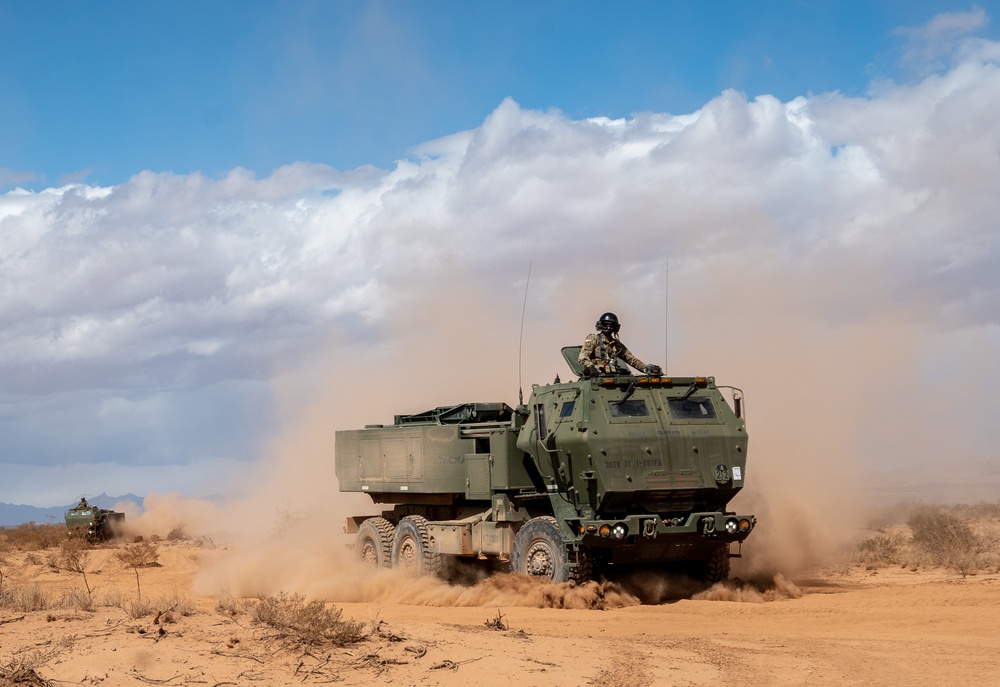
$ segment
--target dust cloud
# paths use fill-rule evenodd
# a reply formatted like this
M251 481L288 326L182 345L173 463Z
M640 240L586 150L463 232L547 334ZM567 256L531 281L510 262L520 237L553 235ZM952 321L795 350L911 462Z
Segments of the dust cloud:
M264 458L226 485L234 495L219 503L194 502L167 496L151 496L136 526L148 532L181 524L191 536L206 536L218 546L207 553L195 586L198 593L243 596L290 591L332 601L451 605L517 605L568 608L608 608L686 598L755 602L795 597L799 592L789 580L844 556L870 505L863 481L862 456L872 452L871 433L876 424L902 436L900 451L924 440L919 430L902 433L908 422L906 403L887 408L884 397L871 392L873 382L906 389L917 352L907 344L913 326L904 320L860 320L841 325L815 325L794 286L745 275L730 279L722 272L706 283L703 268L677 276L681 284L699 283L698 291L681 285L672 297L682 299L672 320L670 360L661 359L663 323L655 299L638 307L622 294L654 288L648 275L630 277L608 292L585 276L533 279L526 316L522 366L518 367L520 305L524 276L496 285L495 278L456 263L449 274L405 274L395 278L426 284L390 307L384 321L393 323L378 340L361 348L334 330L327 340L327 355L280 370L273 381L284 429L266 447ZM759 523L732 564L735 581L706 590L684 579L652 576L565 586L546 585L503 574L458 584L364 569L351 557L343 527L346 516L379 512L363 494L340 494L334 473L334 431L393 421L391 416L467 401L516 401L519 375L526 386L570 375L558 349L581 341L604 310L615 310L624 323L623 338L639 357L668 364L673 374L714 374L719 384L734 384L745 390L749 441L747 487L729 507L739 513L755 513ZM745 303L762 304L753 311L727 301L725 294L742 289ZM458 294L469 307L440 307ZM564 311L548 308L549 302L567 303Z

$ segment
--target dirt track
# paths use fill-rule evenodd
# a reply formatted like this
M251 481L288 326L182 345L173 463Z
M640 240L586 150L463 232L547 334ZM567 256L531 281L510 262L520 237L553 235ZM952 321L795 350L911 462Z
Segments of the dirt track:
M335 681L345 685L507 685L548 687L578 685L975 685L1000 684L996 652L1000 642L1000 576L993 574L965 578L944 572L884 569L874 573L855 567L819 574L796 585L786 585L778 600L764 601L753 591L730 585L672 603L590 610L504 606L435 606L377 602L336 604L349 617L364 621L380 620L379 631L368 640L344 650L289 650L245 616L230 617L217 612L217 597L195 597L190 592L200 552L186 544L163 546L160 567L142 571L142 593L149 598L188 597L194 614L171 613L171 622L154 622L153 615L133 620L120 608L99 605L93 612L57 610L16 613L0 610L0 662L6 664L12 656L54 648L63 639L74 640L37 671L40 676L66 684L138 685L142 684L275 685ZM80 576L28 564L5 578L5 585L36 583L54 593L80 584ZM96 590L135 591L133 574L106 565L89 577ZM499 615L506 630L487 626Z

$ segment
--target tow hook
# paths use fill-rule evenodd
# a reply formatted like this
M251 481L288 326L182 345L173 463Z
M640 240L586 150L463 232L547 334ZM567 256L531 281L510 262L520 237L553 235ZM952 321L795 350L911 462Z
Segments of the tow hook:
M702 518L701 517L702 529L703 534L709 535L715 533L715 518L711 516L706 516Z
M642 533L643 537L655 539L657 535L656 520L654 519L648 519L643 521L642 528Z

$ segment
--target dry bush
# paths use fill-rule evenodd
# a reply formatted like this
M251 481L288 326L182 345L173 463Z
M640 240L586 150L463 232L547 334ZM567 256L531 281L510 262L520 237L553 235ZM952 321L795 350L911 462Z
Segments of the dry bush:
M64 593L61 604L61 607L69 608L80 611L92 612L95 608L95 604L89 589L85 590L77 588L71 588Z
M89 563L90 552L83 541L78 539L70 539L65 541L63 546L61 563L66 570L80 574L82 576L88 597L92 597L92 592L87 575L87 567Z
M0 609L21 612L47 610L56 606L50 593L46 591L37 583L29 583L31 584L15 585L6 584L0 591Z
M302 595L281 593L275 596L260 596L254 601L247 602L247 610L254 622L267 626L276 631L274 638L293 645L331 644L337 646L344 646L361 640L365 636L363 624L352 620L341 620L342 610L335 607L327 607L324 602L316 600L307 603Z
M949 510L955 514L970 520L991 520L996 521L1000 520L1000 502L980 502L976 504L963 504L950 507Z
M964 575L973 573L981 569L982 562L981 557L988 549L985 541L975 533L966 520L942 508L925 507L917 510L908 522L915 547L928 556L934 564L950 568Z
M178 524L168 532L166 539L169 541L186 541L190 538L185 531L183 525Z
M16 653L7 660L0 662L0 680L5 681L4 684L46 687L54 684L50 681L42 678L37 674L37 670L56 658L65 650L71 646L71 640L64 640L49 648Z
M139 541L125 546L115 552L114 557L123 565L133 569L136 578L137 594L137 600L134 609L142 615L129 614L133 617L140 617L149 613L142 604L139 568L158 565L159 547L154 542Z
M67 530L65 524L45 524L41 525L30 522L14 528L0 530L0 548L8 548L20 551L37 551L60 546L67 536Z
M219 596L216 607L216 612L229 617L234 618L244 610L238 600L233 597L230 592L225 592Z
M125 566L133 569L158 565L159 548L156 543L149 541L141 541L130 544L127 544L115 552L114 557Z
M154 606L163 611L182 616L191 616L198 612L195 602L188 597L181 596L176 591L171 594L163 595L156 598L153 601Z
M858 544L855 551L855 559L860 563L873 567L900 564L903 558L903 549L905 541L903 535L897 532L877 533L863 539Z

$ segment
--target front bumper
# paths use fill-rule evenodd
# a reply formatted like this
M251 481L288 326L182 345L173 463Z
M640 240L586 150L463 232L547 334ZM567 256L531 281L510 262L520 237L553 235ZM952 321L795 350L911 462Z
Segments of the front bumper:
M580 543L592 546L623 544L634 544L645 540L650 541L662 538L671 539L688 539L693 537L705 540L730 543L744 541L757 523L755 516L720 512L696 512L681 517L665 518L652 514L639 514L625 516L619 519L583 519L571 524L576 535L581 539Z

